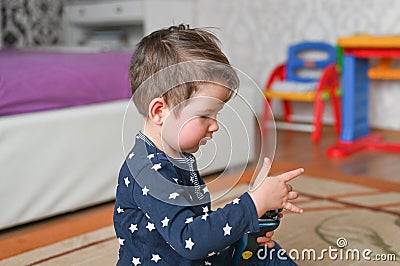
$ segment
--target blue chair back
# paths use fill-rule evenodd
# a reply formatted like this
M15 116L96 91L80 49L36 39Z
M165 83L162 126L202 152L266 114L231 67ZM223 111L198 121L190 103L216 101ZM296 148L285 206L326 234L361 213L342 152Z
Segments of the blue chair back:
M336 48L330 44L324 42L311 41L303 42L289 46L288 57L286 64L286 79L290 81L303 82L315 82L319 81L320 75L316 76L318 72L322 72L323 69L329 65L336 62ZM313 72L312 74L307 76L306 72L310 73Z

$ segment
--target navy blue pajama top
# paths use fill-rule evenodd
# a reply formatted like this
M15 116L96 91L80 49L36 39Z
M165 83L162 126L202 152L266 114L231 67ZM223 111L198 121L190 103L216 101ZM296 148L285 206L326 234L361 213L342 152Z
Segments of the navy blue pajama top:
M258 218L254 203L247 192L224 207L211 212L210 196L206 186L197 170L195 157L190 154L184 154L184 158L174 159L169 157L157 148L143 133L139 132L136 137L135 145L128 155L121 168L118 180L114 213L114 226L117 238L120 245L118 265L230 265L232 258L233 246L246 232L259 232Z

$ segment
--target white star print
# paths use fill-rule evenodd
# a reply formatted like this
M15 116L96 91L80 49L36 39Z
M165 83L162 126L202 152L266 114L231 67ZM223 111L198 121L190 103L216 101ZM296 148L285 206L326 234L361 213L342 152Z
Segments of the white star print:
M232 227L229 226L227 222L226 225L223 229L224 232L224 236L229 235L230 235L230 230L231 232Z
M137 224L131 224L129 228L129 229L131 232L132 233L133 233L138 230Z
M155 227L153 223L148 222L147 226L145 227L151 232L153 230L155 230Z
M206 185L203 189L203 193L205 194L210 191L208 189L208 188Z
M238 198L237 198L233 200L233 204L239 204L240 199Z
M169 222L169 221L168 217L166 217L161 221L162 223L162 227L167 227Z
M214 252L212 252L208 254L208 257L213 256L217 253Z
M161 256L160 258L159 254L152 254L152 258L151 261L155 261L153 262L158 263L159 260L161 260Z
M205 261L205 265L212 265L212 263L208 261Z
M147 196L147 195L149 191L149 189L145 186L142 190L142 194L146 196Z
M173 179L177 184L178 182L178 178L173 178Z
M189 217L191 218L187 218L185 222L185 224L187 224L193 222L193 217Z
M161 165L161 163L157 163L159 164L155 164L150 168L153 169L156 171L157 171L162 168Z
M141 258L137 258L133 257L132 262L132 263L136 266L140 264L141 264L140 259Z
M210 214L206 213L204 215L203 214L201 219L205 221L206 221L206 220L209 215Z
M118 237L118 241L120 245L124 245L124 243L125 239L122 239Z
M133 152L129 154L128 158L131 159L132 159L133 156L134 158L135 153Z
M126 186L128 187L130 183L129 178L130 177L125 177L124 180Z
M119 206L117 209L118 214L119 213L123 213L125 211Z
M172 192L169 196L169 199L176 199L177 196L179 196L179 193L175 192L173 194Z
M204 206L206 207L202 207L204 213L208 213L209 211L208 206Z
M188 250L192 250L192 246L193 247L195 243L193 242L192 241L190 237L188 240L185 240L186 246L185 244L185 248L190 249Z
M146 157L149 159L155 158L154 157L155 155L154 154L150 154Z

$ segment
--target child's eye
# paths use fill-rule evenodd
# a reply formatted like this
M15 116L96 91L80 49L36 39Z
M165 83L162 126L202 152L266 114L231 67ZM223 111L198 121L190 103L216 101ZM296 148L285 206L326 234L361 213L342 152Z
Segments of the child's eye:
M215 113L203 114L199 116L202 118L215 118L221 113L217 112L219 113Z

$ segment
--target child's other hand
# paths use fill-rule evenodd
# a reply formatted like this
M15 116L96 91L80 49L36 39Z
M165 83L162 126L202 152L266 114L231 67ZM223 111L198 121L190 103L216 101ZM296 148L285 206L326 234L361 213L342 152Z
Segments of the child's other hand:
M261 247L262 246L267 246L269 248L273 248L276 242L272 241L272 237L274 233L274 231L270 231L265 234L265 236L259 237L257 239L257 243L259 243Z
M259 217L267 211L276 209L283 208L289 211L302 214L303 210L290 202L288 200L293 200L297 198L299 194L293 190L292 186L286 183L291 180L300 175L305 171L301 168L284 173L274 177L270 177L268 176L271 166L271 162L268 158L264 158L264 163L258 175L257 180L263 178L262 183L258 185L254 190L248 191L255 205Z
M274 231L269 231L271 232L266 232L265 236L259 237L257 239L257 243L261 244L259 245L262 246L267 246L269 248L273 248L275 246L275 242L271 240L274 233ZM283 213L281 212L280 211L278 215L281 220L283 217Z

